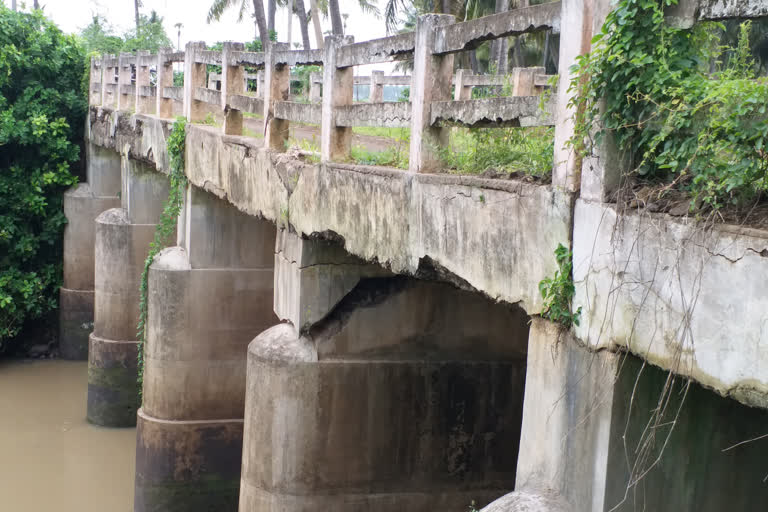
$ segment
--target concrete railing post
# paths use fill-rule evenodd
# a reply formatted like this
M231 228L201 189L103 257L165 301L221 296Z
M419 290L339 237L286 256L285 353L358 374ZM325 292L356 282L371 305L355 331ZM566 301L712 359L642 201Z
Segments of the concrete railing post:
M322 101L321 128L321 161L329 161L348 158L351 150L352 128L336 126L334 109L339 106L353 104L354 75L354 67L340 68L336 66L338 52L342 46L353 42L352 37L328 36L325 41L324 50L323 90Z
M173 100L164 97L164 88L173 86L173 63L168 60L169 54L173 52L171 48L162 48L158 50L157 61L156 100L156 112L158 117L165 118L173 118Z
M465 85L465 80L467 76L472 74L472 71L467 69L458 69L455 74L454 93L454 101L468 100L471 99L472 91L472 86Z
M153 107L150 96L142 96L142 87L150 87L150 82L149 51L139 51L136 58L135 93L135 113L152 113Z
M512 96L531 96L538 95L537 89L535 86L535 75L544 74L544 67L529 67L527 68L514 68L512 72Z
M97 62L96 57L92 56L90 60L89 87L88 93L89 105L100 105L102 104L103 78L103 65L104 59L103 57L97 66ZM100 84L99 89L94 88L97 82Z
M245 72L243 66L230 64L232 52L245 50L244 44L241 43L223 42L222 61L221 86L221 104L224 114L223 133L230 135L243 135L243 115L241 111L231 108L229 104L229 97L233 95L242 95L245 91Z
M312 103L317 103L321 101L321 94L322 74L319 72L313 72L310 74L309 93L309 101Z
M416 172L431 170L439 165L438 148L447 145L450 130L446 128L432 127L430 120L430 105L432 101L446 101L451 99L451 80L453 72L453 55L433 55L435 28L454 23L455 19L452 15L427 14L418 18L415 34L414 65L410 95L411 101L411 132L409 170Z
M274 115L274 109L276 101L288 101L290 93L290 67L285 64L279 64L275 62L275 52L289 50L288 43L272 43L267 46L265 54L264 83L263 101L264 105L264 122L265 144L268 149L279 151L284 151L289 137L289 121L284 119L277 119Z
M256 77L256 97L263 100L264 84L264 70L257 70Z
M379 103L383 102L383 89L384 71L372 71L371 74L370 87L369 102L374 103Z
M128 94L124 94L122 89L124 85L131 85L132 81L132 68L128 60L132 55L129 53L121 53L118 60L118 76L116 96L117 96L117 110L121 110L132 109L135 105L135 98Z
M114 59L114 55L110 54L106 54L102 56L102 73L101 96L101 105L107 107L114 107L114 99L109 96L108 84L114 84L114 67L106 63Z
M183 109L184 115L189 122L201 121L205 118L206 112L205 103L194 99L195 90L199 87L205 87L206 68L205 64L197 62L198 52L203 50L207 47L204 42L188 42L185 50L184 71L184 92Z

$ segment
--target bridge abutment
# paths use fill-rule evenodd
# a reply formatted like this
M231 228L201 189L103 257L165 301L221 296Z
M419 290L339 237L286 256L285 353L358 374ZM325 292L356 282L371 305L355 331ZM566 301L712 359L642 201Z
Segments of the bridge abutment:
M88 356L88 338L93 329L94 311L94 263L95 219L104 211L120 205L120 156L114 152L89 143L87 149L87 182L78 185L64 194L64 211L68 221L64 234L64 250L63 283L60 292L59 334L60 354L64 359L86 360Z
M135 511L140 512L236 510L240 475L247 345L254 336L277 321L272 310L275 226L270 223L242 213L226 202L194 187L189 187L179 225L179 246L166 249L154 260L149 273L149 309L143 383L143 404L138 417L135 494Z
M518 461L516 491L499 500L488 511L500 512L521 510L521 503L542 511L573 510L589 512L648 510L748 511L768 497L760 451L736 444L761 436L768 421L768 411L745 406L653 366L630 354L589 350L572 335L551 322L536 317L531 325L522 431Z
M90 336L88 356L88 397L87 416L89 421L97 425L113 427L127 427L135 425L139 396L139 387L137 381L137 324L140 298L139 285L144 265L168 191L168 178L145 165L122 156L122 178L121 207L105 211L96 219L95 240L95 279L94 330Z

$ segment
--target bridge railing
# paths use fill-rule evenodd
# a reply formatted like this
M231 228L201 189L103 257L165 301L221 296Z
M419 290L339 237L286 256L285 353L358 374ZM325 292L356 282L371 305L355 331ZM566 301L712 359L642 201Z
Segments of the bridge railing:
M541 111L537 95L546 84L547 78L542 68L516 68L511 75L513 97L471 99L471 87L504 85L507 79L500 76L474 76L465 70L453 71L454 53L478 47L484 41L542 30L559 31L561 2L552 2L458 23L449 15L427 15L420 17L414 32L357 43L346 37L328 36L323 50L290 50L286 44L272 43L262 52L247 52L241 43L224 43L221 51L208 50L203 42L188 43L183 53L165 49L152 56L144 51L137 54L105 55L91 60L91 104L171 118L176 106L190 122L203 121L211 111L223 118L223 133L235 135L243 134L243 113L262 114L266 147L280 151L285 150L291 122L320 124L320 151L322 161L345 160L350 156L353 126L410 127L410 169L417 171L438 166L438 149L447 143L448 126L456 123L468 126L547 126L553 124L553 117L547 110ZM309 102L290 101L290 67L302 65L323 66L322 79L317 75L311 76ZM374 72L371 78L354 77L355 66L406 60L413 60L413 72L411 76L387 77L381 72ZM385 83L410 86L410 102L383 102L381 89ZM368 103L353 103L353 87L356 80L370 83L372 93ZM173 66L174 62L184 62L183 87L173 86ZM256 94L248 93L247 80L257 80ZM221 66L221 73L211 77L207 66Z

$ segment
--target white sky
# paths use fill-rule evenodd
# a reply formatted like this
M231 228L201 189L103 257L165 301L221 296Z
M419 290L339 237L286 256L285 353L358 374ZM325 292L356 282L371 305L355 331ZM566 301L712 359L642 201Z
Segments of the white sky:
M225 13L220 22L206 24L206 17L211 0L142 0L141 14L147 14L154 9L164 18L165 29L175 46L177 42L177 30L174 25L179 22L183 24L180 37L181 47L188 41L204 41L210 45L218 41L245 41L254 39L255 27L252 17L244 18L242 22L237 22L237 6ZM112 24L119 35L134 26L134 0L39 0L45 12L64 32L78 32L89 24L93 13L101 14ZM359 42L386 36L384 20L362 13L356 0L340 0L341 12L349 15L346 24L346 34L351 35ZM277 9L276 26L279 41L287 42L287 9ZM390 73L392 64L361 67L355 74L368 74L371 69L381 69ZM292 42L301 42L298 18L294 16L292 23ZM320 19L323 31L330 30L330 19ZM315 41L313 29L310 22L310 40L314 49ZM309 0L305 0L305 7L309 9ZM381 8L385 0L379 0ZM32 0L25 0L28 5Z

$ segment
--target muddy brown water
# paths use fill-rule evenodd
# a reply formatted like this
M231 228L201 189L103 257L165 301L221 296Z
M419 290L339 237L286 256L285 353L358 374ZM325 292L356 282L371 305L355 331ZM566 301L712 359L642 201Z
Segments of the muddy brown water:
M0 361L0 512L131 512L133 508L135 429L106 429L91 425L86 421L87 363L55 360L35 361Z

